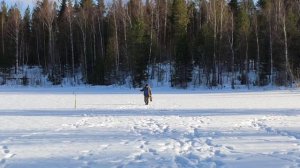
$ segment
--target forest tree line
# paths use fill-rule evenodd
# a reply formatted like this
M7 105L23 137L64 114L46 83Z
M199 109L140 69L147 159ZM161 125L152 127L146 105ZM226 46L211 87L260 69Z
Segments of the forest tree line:
M102 0L62 0L58 3L48 0L39 0L33 9L29 8L21 12L17 5L8 8L6 3L2 0L0 12L0 67L2 73L7 73L13 69L15 74L22 73L21 66L40 66L53 84L60 84L64 77L68 77L74 80L81 80L88 84L99 85L124 84L129 77L133 87L138 87L148 80L155 78L163 81L165 72L161 65L166 64L170 65L169 72L172 87L187 87L191 81L194 73L199 75L195 84L200 85L205 85L210 87L222 85L225 73L230 78L233 88L237 81L244 85L281 85L290 86L299 79L300 71L300 0L259 0L255 2L251 0L157 0L131 0L127 1L113 0L107 4ZM251 79L254 72L255 80ZM83 74L78 78L78 73Z

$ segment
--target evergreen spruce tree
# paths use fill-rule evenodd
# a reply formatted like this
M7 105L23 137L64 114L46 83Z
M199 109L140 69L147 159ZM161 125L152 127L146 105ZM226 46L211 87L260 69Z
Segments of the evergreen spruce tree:
M66 11L67 7L67 0L62 0L61 4L59 8L57 20L58 32L57 39L56 39L58 46L57 45L59 52L59 58L60 58L63 70L63 75L65 78L66 74L65 74L66 72L69 76L70 75L71 69L70 63L71 65L70 54L71 54L69 44L69 35L68 30L67 15Z
M186 4L184 0L173 0L172 11L171 21L172 25L172 34L173 48L174 62L175 62L174 67L174 74L172 74L172 80L173 86L187 87L189 82L191 81L192 63L192 58L190 53L189 53L187 37L187 28L189 20L187 8Z
M247 1L244 1L244 3L240 5L238 16L238 22L237 24L239 33L239 37L238 39L242 45L241 49L239 53L241 57L240 58L240 67L242 70L242 74L241 83L246 85L249 86L249 42L250 27L249 8Z
M139 0L130 0L128 5L129 5L130 16L131 16L132 21L132 25L130 29L129 28L128 39L128 51L130 58L131 65L131 69L132 83L134 87L141 87L144 81L148 79L147 69L148 63L148 54L147 56L148 51L147 49L148 47L146 30L145 23L142 16L142 13L140 13L139 6L142 2Z
M96 23L95 23L97 39L97 52L96 50L97 56L98 54L97 59L95 63L95 67L93 75L94 82L95 84L104 85L111 84L111 82L108 77L109 76L111 75L109 71L108 70L110 65L105 55L106 53L105 45L106 41L105 39L106 35L106 31L104 31L107 25L106 23L105 16L106 9L105 5L104 0L97 0L97 3L95 17Z
M115 9L111 9L108 14L107 19L107 42L105 56L104 60L102 61L103 67L100 69L100 66L98 69L101 70L102 69L103 74L102 74L104 77L104 81L106 81L108 83L112 83L116 84L118 82L117 79L117 77L116 68L117 70L116 63L115 63L117 58L118 52L116 45L117 46L118 41L116 37L117 28L115 22L114 12L113 10Z
M22 24L22 30L23 46L23 58L22 63L25 65L30 65L30 58L32 54L32 50L31 49L33 48L31 38L32 38L31 35L32 31L31 30L32 28L30 7L28 6L25 11Z

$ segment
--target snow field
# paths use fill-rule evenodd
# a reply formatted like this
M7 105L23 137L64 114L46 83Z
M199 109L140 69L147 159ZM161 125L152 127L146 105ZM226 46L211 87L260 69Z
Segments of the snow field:
M129 90L125 91L93 89L86 90L81 88L74 91L66 89L51 89L7 91L1 89L0 98L0 168L30 168L34 167L45 168L93 168L112 167L116 168L127 167L183 168L198 167L208 168L221 167L262 167L278 167L295 168L300 167L300 90L259 92L213 93L187 91L155 92L153 101L150 106L144 106L143 97L137 90Z

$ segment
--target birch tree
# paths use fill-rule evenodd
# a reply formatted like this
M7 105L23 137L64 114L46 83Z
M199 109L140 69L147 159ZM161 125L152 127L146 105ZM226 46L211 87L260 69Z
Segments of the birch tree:
M20 33L21 17L20 12L16 5L10 9L8 13L8 31L10 36L13 40L15 44L15 74L19 73L19 37Z
M50 63L47 68L51 70L52 67L55 63L54 53L53 42L54 42L53 37L53 26L54 20L56 16L56 13L53 2L48 0L43 0L41 6L41 8L38 14L39 18L43 25L47 28L48 32L48 58L50 61Z
M279 15L280 24L281 24L284 37L284 49L285 67L285 84L289 86L290 86L293 80L293 73L291 69L290 62L289 53L288 42L287 25L286 27L287 21L287 8L289 7L288 2L287 2L283 0L278 0L278 7L280 12Z

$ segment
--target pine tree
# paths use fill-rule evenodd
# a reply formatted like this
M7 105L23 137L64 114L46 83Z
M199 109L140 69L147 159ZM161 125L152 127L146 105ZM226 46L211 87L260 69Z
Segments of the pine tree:
M22 36L24 45L23 50L23 55L24 53L23 60L23 64L26 65L30 64L29 59L30 55L32 54L31 49L32 48L33 48L31 41L31 32L32 34L31 28L32 30L31 21L31 16L30 7L28 6L25 11L22 24Z
M110 84L110 81L107 80L107 76L110 76L110 72L107 72L107 62L105 55L106 55L105 42L105 32L104 30L106 25L105 20L105 16L104 16L106 11L105 7L104 0L98 0L97 2L95 18L95 29L97 38L96 39L97 51L96 49L97 58L95 61L95 69L93 75L92 75L94 80L93 81L94 84L98 84L102 85L106 84Z
M228 3L230 10L230 29L229 27L230 33L230 41L229 39L230 45L231 58L230 62L231 80L231 88L234 89L235 87L235 78L236 74L235 70L236 56L236 49L238 45L237 38L237 30L236 32L237 26L238 8L238 4L237 0L230 0L229 5Z
M230 2L228 4L230 8L234 13L238 12L238 0L230 0Z
M81 0L80 3L79 3L82 8L87 8L85 9L92 8L94 4L93 1L94 0Z
M273 80L274 76L273 74L274 68L273 47L273 33L274 35L273 26L273 17L272 4L271 0L258 0L257 5L260 10L259 9L260 15L259 15L261 22L261 29L263 37L263 42L264 44L260 51L262 52L261 57L261 65L262 63L260 79L262 85L266 85L270 83L270 85L273 85L274 81Z
M246 84L249 88L250 83L249 82L249 40L250 28L249 7L247 1L245 0L241 5L239 11L238 18L238 22L239 40L242 42L243 46L242 50L244 51L244 57L241 57L241 62L243 63L244 67L242 73L242 84ZM242 51L241 54L242 56Z
M116 36L117 28L115 22L115 15L113 9L111 9L107 17L108 22L107 29L107 41L105 57L103 61L101 62L103 63L102 76L104 76L104 81L106 81L109 83L117 83L117 76L116 78L117 72L117 67L116 61L118 53L119 52L117 48L118 45L117 35ZM115 6L111 7L114 8L114 7Z
M69 53L71 53L69 49L69 40L67 40L69 37L68 28L67 30L68 25L67 20L67 0L62 0L58 13L57 22L58 27L59 31L57 36L56 43L58 44L59 52L59 57L61 61L61 63L64 69L63 73L67 72L68 75L70 70L70 58Z
M67 0L62 0L60 4L60 8L58 14L58 20L62 20L64 17L66 11L67 5Z

